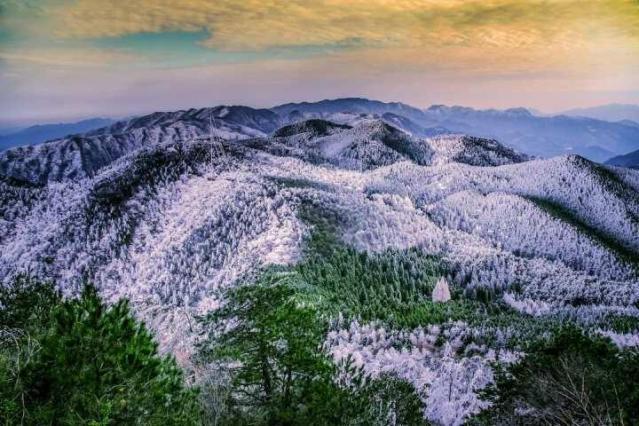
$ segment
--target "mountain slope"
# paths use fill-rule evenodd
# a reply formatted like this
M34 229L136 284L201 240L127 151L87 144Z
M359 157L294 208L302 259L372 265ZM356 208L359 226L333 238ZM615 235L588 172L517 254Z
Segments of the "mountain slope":
M325 120L313 119L285 127L274 133L272 138L257 140L249 140L245 142L248 146L259 147L270 152L286 152L291 155L316 163L326 162L346 169L369 169L390 164L409 158L419 164L429 163L432 152L429 145L379 120L368 120L360 123L353 127L331 123Z
M478 166L493 166L517 163L529 160L528 156L517 152L498 143L497 141L462 135L447 135L427 139L429 145L435 150L436 154L434 161L435 164L443 164L449 162L455 162Z
M271 138L251 139L243 141L246 145L280 155L294 156L316 163L329 163L342 168L358 170L367 170L408 160L420 165L439 164L453 161L472 165L491 166L527 161L527 157L501 145L495 141L461 135L450 135L421 139L413 136L378 119L370 119L362 120L353 127L318 119L312 119L286 126L275 132Z
M14 165L3 181L3 261L5 279L28 265L46 275L52 274L64 282L66 277L88 275L107 277L101 265L123 262L137 252L143 262L157 249L147 236L138 243L148 248L135 249L141 227L153 220L163 223L168 216L183 224L198 219L215 225L199 237L182 229L173 229L198 242L196 261L188 269L209 258L201 244L235 244L244 237L230 237L226 229L222 241L208 233L220 231L209 212L214 201L227 215L237 209L239 230L251 240L262 234L250 219L246 209L251 203L273 202L289 211L290 219L274 216L276 227L293 227L298 230L288 253L297 252L304 227L294 213L297 197L320 197L341 216L353 219L344 223L343 238L361 249L417 245L436 253L446 253L461 268L472 268L483 256L466 259L463 253L486 244L485 235L471 227L452 226L439 212L440 205L458 194L459 200L453 204L467 215L479 208L465 202L473 197L465 192L513 194L512 205L543 218L545 214L526 199L544 200L562 207L584 224L632 253L639 253L639 197L636 190L606 170L578 157L530 161L493 141L454 136L418 141L378 120L353 128L316 121L279 129L273 137L222 142L223 149L212 156L206 135L174 141L174 133L141 132L140 145L126 145L116 156L103 149L128 134L102 135L90 139L109 162L80 173L45 173L46 179L35 179L28 173L34 152L12 151ZM570 276L593 274L608 279L625 280L632 274L611 248L592 240L609 266L592 267L593 259L548 256L541 248L507 248L515 262L530 262L520 255L545 258L545 262L560 262ZM74 142L64 140L44 145L50 152L37 164L47 164L51 158L78 153L68 146ZM577 253L595 249L577 249L574 244L583 244L579 228L571 228L568 246ZM198 280L186 269L172 278L182 283L188 275L194 279L188 286L199 289ZM158 280L120 278L134 289ZM178 259L190 251L178 241L173 258ZM501 254L505 246L494 247L495 239L486 253ZM231 249L232 262L244 262L243 256ZM277 183L292 180L301 184L280 188ZM223 201L222 193L238 195L235 201ZM383 229L370 220L382 217ZM186 124L176 121L172 127L183 129ZM195 225L192 232L201 233L203 225ZM187 212L193 219L178 219ZM391 234L384 228L398 226ZM193 193L188 204L182 198ZM223 276L231 273L226 264ZM50 225L42 229L42 219ZM186 212L179 206L191 205ZM282 258L294 259L293 253ZM490 228L490 221L481 226ZM512 223L516 227L529 225Z

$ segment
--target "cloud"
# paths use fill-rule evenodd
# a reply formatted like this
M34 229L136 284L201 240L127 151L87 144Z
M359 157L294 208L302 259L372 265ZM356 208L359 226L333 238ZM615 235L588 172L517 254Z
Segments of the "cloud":
M327 55L377 50L380 57L392 57L394 62L387 64L392 69L399 63L412 68L418 66L436 66L438 62L454 68L467 67L467 72L481 72L482 68L497 70L521 70L545 65L559 69L567 66L577 69L599 56L601 63L610 61L606 52L624 45L630 54L639 55L639 3L635 0L305 0L145 0L44 0L37 2L29 0L8 0L5 20L16 31L35 34L42 48L46 43L95 42L142 34L189 33L206 35L181 50L195 52L194 44L222 54L256 53L243 58L262 60L273 52L295 51L294 60L303 55ZM210 63L222 56L202 54ZM165 48L167 56L176 53L178 47ZM614 61L624 61L620 54L613 52ZM144 60L144 51L136 51L139 59Z
M368 53L368 57L393 58L395 62L386 64L391 68L400 63L411 68L445 63L450 67L466 67L468 72L481 72L482 67L491 70L523 70L544 65L558 69L568 66L579 69L583 62L597 55L607 62L605 51L612 46L627 46L639 56L639 4L634 0L470 0L225 0L183 0L177 3L173 0L78 0L51 2L44 11L52 36L64 40L110 38L142 33L183 32L197 32L209 34L198 44L222 52L267 52L271 49L305 49L309 54L319 47L329 47L321 51L323 55L379 50L379 55Z
M171 0L80 0L51 7L49 11L55 23L56 34L63 37L110 37L141 32L208 30L212 36L204 43L212 47L231 50L257 50L273 47L336 44L357 40L368 46L463 46L484 44L510 49L557 41L572 46L594 35L586 31L602 28L632 37L639 37L639 7L635 0L554 0L314 0L244 0L183 0L178 3Z
M508 106L527 104L540 108L569 107L609 95L618 101L633 101L639 88L639 2L631 0L188 0L0 0L0 73L0 86L8 88L0 97L14 116L87 113L131 113L158 108L168 109L225 102L264 105L287 101L363 94L387 100L402 100L425 106L432 102L472 104L480 106Z
M135 55L117 51L91 48L75 48L71 49L61 48L0 48L0 61L6 61L15 64L23 63L44 66L58 66L84 68L91 67L102 67L106 65L125 64L138 60Z

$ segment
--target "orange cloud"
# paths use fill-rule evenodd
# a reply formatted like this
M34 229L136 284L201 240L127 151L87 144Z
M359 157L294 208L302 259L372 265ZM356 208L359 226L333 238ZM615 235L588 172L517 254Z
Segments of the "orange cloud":
M86 97L97 105L122 86L124 95L145 100L132 102L130 107L146 108L156 104L169 105L179 98L184 106L224 101L265 105L282 101L364 94L389 100L400 99L419 104L434 102L453 102L494 105L532 104L539 107L574 106L576 102L594 102L607 96L626 102L639 92L639 2L633 0L146 0L4 0L22 9L0 16L0 27L34 42L0 46L0 65L11 71L12 97L23 99L28 106L39 93L48 93L55 88L65 89L54 100L60 104L75 85L79 98ZM210 34L201 44L222 51L261 52L231 64L210 63L199 68L174 61L179 65L168 70L153 57L131 57L116 49L98 48L93 39L149 32L196 31ZM272 49L296 51L295 55L268 56ZM94 95L97 86L104 87L106 94ZM43 110L50 107L48 97L44 96ZM23 4L37 4L34 12ZM144 50L130 49L143 56ZM87 64L93 67L89 73L84 68ZM313 53L299 56L298 51ZM151 91L148 81L155 81Z
M178 2L167 0L81 0L50 7L49 11L55 22L56 34L65 37L106 37L142 32L156 32L168 30L195 31L205 29L210 31L211 37L206 43L217 48L233 50L251 50L279 46L301 46L340 43L357 40L367 45L385 46L446 45L488 44L506 48L520 48L550 41L571 45L593 36L592 30L613 32L635 38L639 36L639 6L633 0L591 0L587 2L576 0L420 0L244 0L185 0Z
M397 59L397 51L407 55L397 60L411 66L438 61L460 66L476 61L488 60L502 67L517 68L547 64L579 64L596 53L606 58L605 48L622 45L639 56L639 5L633 0L480 0L251 0L181 0L80 0L72 2L55 3L46 10L55 35L61 38L82 39L100 37L112 37L142 32L208 30L211 35L203 44L220 50L235 51L258 51L274 47L347 46L350 51L380 49Z

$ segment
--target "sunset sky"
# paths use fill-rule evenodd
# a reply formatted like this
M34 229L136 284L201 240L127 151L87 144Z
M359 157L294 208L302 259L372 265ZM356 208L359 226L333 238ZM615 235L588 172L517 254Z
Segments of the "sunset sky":
M73 120L86 117L103 116L118 117L145 112L226 104L269 106L284 102L353 96L402 101L421 107L436 103L489 107L527 106L550 112L576 107L610 103L639 103L639 0L307 0L39 0L0 0L0 125Z

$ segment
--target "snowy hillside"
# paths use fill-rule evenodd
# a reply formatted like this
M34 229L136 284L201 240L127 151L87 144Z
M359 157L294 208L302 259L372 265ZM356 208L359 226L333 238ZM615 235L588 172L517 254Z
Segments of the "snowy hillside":
M312 119L287 126L275 132L272 138L245 140L243 144L253 147L259 147L268 152L286 152L290 155L316 163L323 162L349 169L369 169L405 160L411 160L419 164L426 164L431 161L432 149L425 141L417 139L379 120L367 119L353 126L334 124L324 120Z
M187 365L199 327L193 318L220 306L226 290L267 265L296 265L305 258L309 237L327 222L341 245L373 257L392 251L416 250L439 260L457 298L472 304L485 296L526 318L569 318L611 333L604 321L613 314L639 318L639 171L606 168L574 155L535 161L492 140L460 135L448 135L425 138L399 130L384 120L367 118L338 124L317 118L292 123L271 111L233 106L148 115L79 136L0 153L0 281L8 286L19 273L54 281L67 294L75 294L86 280L92 281L109 301L128 297L136 313L158 334L162 350L172 352ZM439 424L457 425L484 406L475 393L492 381L491 361L510 362L518 356L503 343L524 332L509 324L451 322L446 318L438 323L425 322L414 328L385 330L378 322L337 322L326 338L326 348L337 361L351 354L369 373L392 372L414 384L422 400L426 417ZM291 115L297 108L289 105L279 110Z
M48 181L58 181L95 176L98 170L110 164L117 159L144 146L150 146L162 143L187 141L202 136L211 136L227 139L237 139L268 135L280 125L279 116L268 110L258 110L246 107L222 107L195 109L170 113L156 113L123 121L88 133L33 146L15 148L0 153L0 174L35 183L44 183Z

